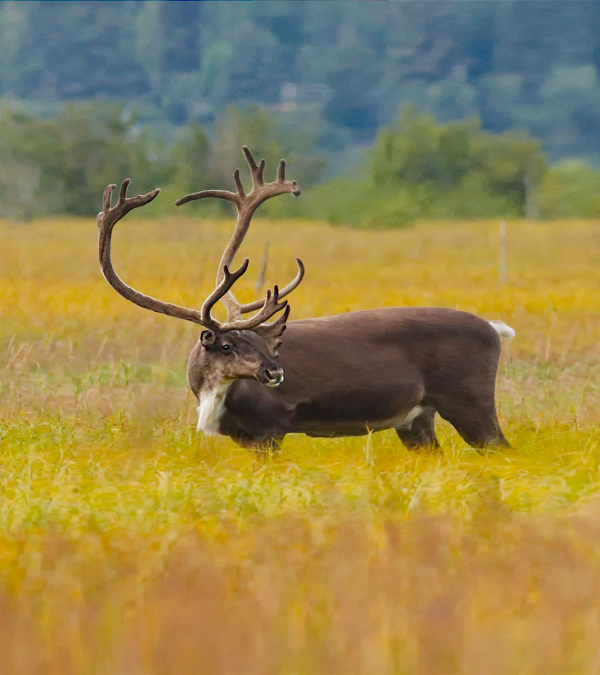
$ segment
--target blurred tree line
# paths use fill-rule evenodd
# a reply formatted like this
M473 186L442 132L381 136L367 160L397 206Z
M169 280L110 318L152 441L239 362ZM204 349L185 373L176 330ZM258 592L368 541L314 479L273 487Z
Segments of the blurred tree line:
M309 208L319 209L319 203L328 205L326 215L331 222L346 222L373 227L388 227L401 226L419 218L482 218L499 216L538 217L537 187L544 181L547 171L547 162L540 143L524 134L509 133L497 134L482 131L479 119L440 123L429 113L421 113L412 106L406 106L392 125L381 129L361 173L353 177L339 178L312 191Z
M24 101L33 112L55 113L65 101L96 98L120 101L135 109L141 121L167 130L192 121L211 124L229 103L244 107L250 103L286 110L297 108L319 117L320 144L331 155L372 140L380 127L391 123L401 105L411 102L442 122L478 116L485 130L497 133L518 128L543 141L551 159L574 156L600 163L600 83L600 3L583 0L500 1L418 0L384 3L311 3L310 8L298 2L183 2L154 0L134 2L24 2L5 0L0 3L0 97Z
M438 219L511 217L532 219L591 218L600 216L600 170L579 159L563 160L549 167L541 142L522 132L491 133L483 130L478 118L440 123L429 113L419 112L413 105L406 105L391 126L381 128L365 161L352 175L338 177L312 189L302 206L287 205L304 217L325 219L332 223L351 224L366 227L402 227L419 218Z
M180 195L206 187L231 187L231 172L243 162L239 149L244 142L266 159L273 172L278 159L285 156L302 188L314 187L300 200L274 200L265 206L265 213L323 218L365 226L398 226L420 217L585 217L599 215L600 115L600 3L583 0L498 1L416 0L386 3L312 3L309 8L297 2L202 3L154 0L134 2L22 2L0 1L0 216L22 219L50 213L94 214L104 186L130 175L137 192L161 186L166 194L147 208L151 212L166 212ZM205 204L202 209L228 208Z
M272 200L263 207L264 215L314 218L369 227L400 227L420 218L473 218L508 217L551 218L600 216L600 171L580 160L567 160L549 168L541 143L524 133L508 132L497 134L482 130L478 118L442 123L411 105L403 106L396 120L380 129L373 144L350 174L331 177L326 174L327 157L320 152L319 133L305 119L301 121L252 104L245 108L228 106L209 129L193 121L179 127L177 134L169 141L138 120L128 107L107 102L69 103L55 115L39 117L5 102L0 104L0 216L20 220L51 214L93 215L99 210L105 185L132 177L132 191L145 192L160 186L164 194L144 211L144 215L173 213L173 201L187 193L207 188L233 188L232 172L239 166L246 181L249 177L240 149L244 143L267 162L266 180L273 180L279 158L288 160L290 178L297 180L306 193L301 200ZM218 214L230 205L217 201L186 206L187 213L200 209Z
M325 160L319 155L310 132L306 127L290 135L266 109L253 106L242 109L231 106L218 118L210 137L205 129L193 121L181 127L171 143L153 133L149 127L140 125L135 115L122 105L102 102L68 103L58 114L40 118L6 103L0 104L0 217L28 220L36 216L55 214L92 215L100 209L102 193L107 184L132 177L132 191L146 192L158 186L166 193L145 210L145 215L172 211L174 201L187 193L210 187L233 187L232 173L238 165L248 177L240 147L246 143L267 160L268 170L274 174L279 160L284 157L294 165L294 178L307 187L315 183L324 168ZM212 206L214 211L226 206L219 203Z

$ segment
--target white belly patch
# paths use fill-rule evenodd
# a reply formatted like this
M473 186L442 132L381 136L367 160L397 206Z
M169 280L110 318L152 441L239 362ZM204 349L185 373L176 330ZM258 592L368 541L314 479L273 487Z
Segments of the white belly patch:
M202 432L207 435L214 435L219 433L219 424L225 408L225 398L231 382L227 382L205 392L201 392L199 399L199 404L197 409L199 417L198 418L197 430Z
M374 431L395 428L399 428L410 429L412 423L425 409L425 407L419 404L411 409L407 414L379 422L372 425L369 425Z

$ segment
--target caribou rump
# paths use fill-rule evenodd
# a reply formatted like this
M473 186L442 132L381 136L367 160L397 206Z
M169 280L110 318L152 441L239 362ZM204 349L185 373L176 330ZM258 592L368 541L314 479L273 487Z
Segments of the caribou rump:
M160 190L132 198L126 196L129 179L122 184L117 205L111 208L112 184L105 189L103 211L98 214L100 267L106 279L125 298L142 307L199 324L205 328L188 360L188 383L198 401L199 431L229 436L240 445L261 450L278 448L287 433L302 433L316 437L351 436L393 428L407 448L439 448L434 426L435 413L450 422L467 443L478 448L509 445L499 425L495 404L495 384L502 337L514 337L514 331L503 322L486 320L455 309L407 307L357 311L340 315L288 321L290 307L284 298L298 286L304 275L304 264L297 258L298 274L281 292L276 285L262 300L240 305L230 289L248 268L248 259L233 273L229 268L245 236L256 208L268 198L284 193L301 194L296 181L286 181L284 160L280 164L275 182L264 183L264 159L258 165L247 147L243 148L251 172L253 187L246 195L238 170L233 173L237 191L206 190L183 197L176 204L212 197L231 201L239 211L236 226L219 264L215 289L198 311L163 302L133 290L118 277L111 262L111 238L114 225L128 212L153 200ZM227 308L227 321L223 324L211 316L211 308L220 300ZM282 310L283 314L271 324L266 321ZM241 316L259 310L248 320Z

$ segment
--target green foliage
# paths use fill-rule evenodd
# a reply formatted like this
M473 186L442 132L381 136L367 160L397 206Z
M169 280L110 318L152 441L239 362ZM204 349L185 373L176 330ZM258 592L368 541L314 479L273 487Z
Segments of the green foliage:
M0 216L26 220L38 215L65 213L77 215L91 215L98 211L103 190L108 184L120 181L129 176L134 177L134 190L147 191L166 181L172 170L169 150L161 140L153 139L148 132L137 124L135 117L121 105L88 102L81 104L69 104L57 115L41 120L5 105L0 115Z
M545 176L536 194L536 201L539 206L541 216L546 219L569 218L597 218L600 214L600 171L579 160L567 160L550 169Z
M0 110L0 216L26 221L35 216L57 213L92 216L99 210L103 190L109 183L118 183L127 177L132 177L132 191L147 192L158 186L164 189L165 194L144 211L146 215L166 214L171 211L175 200L185 194L210 187L233 188L233 170L239 165L248 185L249 175L240 149L246 143L258 157L264 157L267 162L267 180L273 180L279 160L284 156L293 166L293 177L306 189L318 179L326 165L324 157L315 150L317 138L310 125L283 126L273 113L254 105L242 109L231 106L216 120L214 135L193 121L182 127L171 145L138 122L136 115L122 105L103 102L70 103L55 115L41 120L6 104ZM284 206L269 203L266 212L279 213ZM208 209L219 210L223 205L212 204Z
M418 112L413 106L405 106L395 122L379 131L374 147L349 175L338 176L317 186L327 167L327 157L320 152L319 112L307 117L301 109L282 116L254 104L242 109L231 105L217 118L212 131L192 121L181 128L171 144L138 121L136 114L123 106L105 102L68 103L58 114L40 119L8 103L0 107L0 216L21 220L49 214L93 215L98 211L105 186L132 177L132 191L145 192L161 186L164 195L145 210L145 215L165 215L173 211L173 202L184 194L208 188L233 188L232 172L239 166L248 189L251 181L240 148L245 144L267 162L266 180L273 180L279 159L285 158L290 166L287 177L297 180L305 193L301 200L273 200L266 203L261 213L273 217L292 216L325 219L332 223L375 228L404 227L419 218L478 218L531 216L532 203L544 218L571 217L595 217L599 212L600 173L584 162L564 162L548 172L540 143L523 134L483 132L478 119L438 123L431 114ZM221 214L229 205L219 202L186 206L186 212ZM335 152L335 142L328 149Z
M546 3L498 2L313 3L310 8L300 3L201 3L156 1L96 3L14 2L0 2L0 95L7 103L0 114L0 215L23 220L46 213L94 214L104 185L132 176L134 191L161 186L166 193L147 212L166 214L180 195L206 187L232 187L232 169L245 166L239 150L244 143L267 160L267 175L284 156L305 193L301 200L274 200L264 206L266 215L327 217L330 221L372 227L401 227L420 217L469 218L505 216L554 217L596 214L594 169L566 164L547 174L540 143L551 160L577 157L592 164L600 163L600 93L598 35L600 28L600 3L555 2L550 13ZM228 205L200 205L188 209L219 212ZM325 178L332 181L307 196L306 189ZM363 157L374 139L375 145L366 164Z
M319 193L327 203L323 216L329 217L330 222L347 222L372 227L396 227L408 224L419 217L469 218L503 216L521 216L525 214L528 185L538 184L546 169L546 161L539 142L522 135L510 134L492 134L481 131L480 123L477 119L439 124L432 115L418 112L413 106L406 106L395 123L380 131L370 157L369 171L359 178L335 181L321 188Z
M266 181L274 180L279 161L283 158L293 167L288 178L295 180L304 188L310 187L318 180L326 165L326 159L316 149L317 137L310 125L290 125L291 119L287 118L287 126L283 125L278 117L263 107L251 105L246 108L230 106L216 119L214 133L211 139L203 129L193 122L183 128L174 147L174 164L177 168L173 179L169 184L169 189L179 190L181 194L211 187L233 189L233 173L236 168L240 168L242 180L249 191L251 185L249 171L241 151L242 145L247 145L255 156L266 159ZM299 212L296 206L281 200L271 200L261 209L261 213L275 215ZM228 208L227 204L218 202L209 206L196 204L186 208L200 210L206 214L206 209L219 210Z
M341 225L347 224L375 229L407 226L420 215L420 207L417 194L404 190L397 192L392 200L387 191L372 184L368 176L359 178L340 177L312 189L302 204L301 215L313 219L323 219L332 224Z
M185 192L193 192L208 187L209 160L210 142L204 129L193 122L181 130L173 151L173 163L175 172L173 182Z
M0 215L19 220L29 220L35 216L62 211L64 204L64 184L56 173L46 170L52 166L57 168L61 165L60 137L56 128L51 122L42 121L38 122L24 112L2 107L0 111Z
M135 117L120 106L95 103L70 105L54 119L60 135L64 166L62 173L66 186L65 210L69 213L82 214L93 213L99 205L99 196L107 185L131 175L134 179L134 188L142 192L152 189L167 177L170 166L160 154L161 148L153 144L148 134L136 125Z
M390 123L399 107L411 102L443 122L478 117L487 131L524 130L543 140L552 159L577 156L600 161L599 125L596 114L600 101L598 34L600 30L600 4L592 2L554 2L532 3L514 1L479 3L452 2L338 3L211 3L154 1L97 3L21 2L6 0L0 4L0 97L23 100L33 110L53 111L64 102L89 98L120 101L140 111L142 121L168 130L190 121L211 122L230 104L281 106L287 85L296 87L292 106L305 112L316 105L322 113L320 134L329 125L346 132L345 141L352 146L371 141L379 127Z

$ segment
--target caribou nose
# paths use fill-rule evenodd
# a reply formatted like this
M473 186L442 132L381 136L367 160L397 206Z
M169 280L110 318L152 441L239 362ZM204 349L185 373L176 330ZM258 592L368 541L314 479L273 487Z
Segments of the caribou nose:
M265 374L267 381L265 384L269 387L277 387L283 382L284 378L284 373L283 369L279 368L265 368Z

